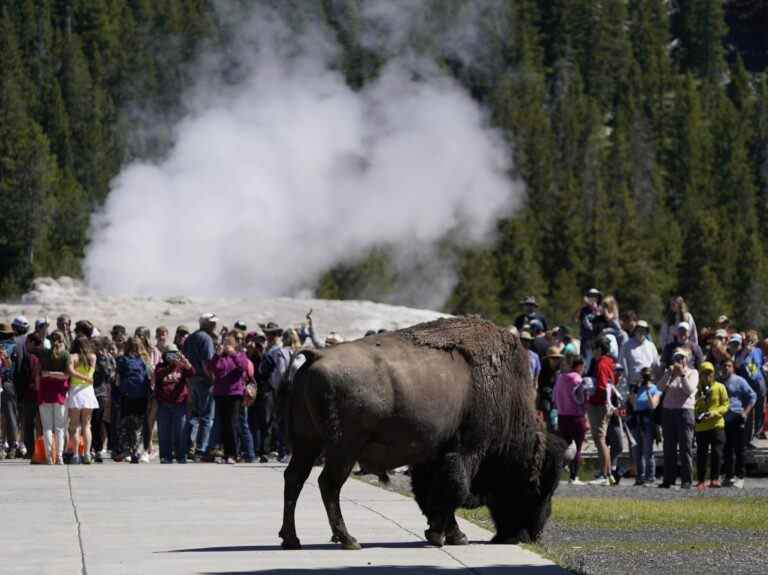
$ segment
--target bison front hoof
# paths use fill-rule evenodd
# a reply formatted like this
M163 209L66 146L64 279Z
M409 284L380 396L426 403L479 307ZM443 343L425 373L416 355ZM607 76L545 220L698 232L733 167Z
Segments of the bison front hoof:
M437 547L441 547L445 544L446 540L445 536L443 533L431 530L425 530L425 536L426 540L432 545Z
M523 543L530 543L531 541L528 531L522 530L520 532L513 534L496 534L491 541L492 544L500 544L515 545Z
M469 541L466 535L460 531L455 532L447 534L445 538L445 544L452 546L461 546L468 545Z
M302 547L299 539L295 537L293 538L289 538L283 539L281 546L285 550L300 550Z

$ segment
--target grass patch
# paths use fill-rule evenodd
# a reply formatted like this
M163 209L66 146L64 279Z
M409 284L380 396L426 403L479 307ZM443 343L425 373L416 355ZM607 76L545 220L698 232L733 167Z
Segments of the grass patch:
M569 527L602 528L614 530L645 528L721 528L746 530L754 532L768 532L768 498L691 498L669 501L642 500L623 498L554 497L552 520ZM466 519L491 530L493 525L486 507L472 510L460 510L459 514Z
M612 529L657 528L679 528L712 527L719 528L742 529L751 531L768 532L768 498L728 498L724 497L692 498L662 501L619 498L560 497L553 499L553 519L565 525Z

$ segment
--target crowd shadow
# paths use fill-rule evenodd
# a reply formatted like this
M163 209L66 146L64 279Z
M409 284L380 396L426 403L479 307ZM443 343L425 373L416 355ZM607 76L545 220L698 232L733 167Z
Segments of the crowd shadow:
M404 575L453 575L457 574L457 568L441 567L426 565L414 565L410 566L394 565L361 565L363 566L336 568L320 568L316 569L302 568L269 569L246 571L212 571L200 572L200 575L332 575L336 574L345 575L383 575L387 574ZM567 575L571 573L553 565L516 565L512 566L502 565L494 565L485 567L471 568L463 568L471 572L483 575Z

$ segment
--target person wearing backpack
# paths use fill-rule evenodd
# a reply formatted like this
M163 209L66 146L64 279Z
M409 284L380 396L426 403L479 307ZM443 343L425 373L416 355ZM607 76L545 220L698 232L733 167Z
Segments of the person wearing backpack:
M215 354L207 365L207 370L213 379L213 393L216 417L220 420L221 437L224 447L225 464L234 464L239 454L240 448L239 430L240 426L240 413L250 362L244 352L238 351L236 338L229 335L224 338L221 351Z
M0 445L0 459L6 458L10 459L21 455L18 443L17 397L14 378L18 356L14 337L15 333L12 327L5 323L0 323L0 348L2 352L2 361L3 365L0 369L0 379L2 383L2 394L0 394L0 408L2 417L3 437L8 446Z
M121 403L120 412L121 416L120 429L120 452L117 457L112 459L122 460L126 456L131 457L131 463L138 464L140 460L140 449L145 416L147 411L150 382L150 375L146 364L140 354L142 343L138 337L131 337L126 341L123 355L116 359L119 394Z
M41 361L41 371L38 392L38 406L43 432L44 444L47 461L52 464L63 465L63 455L65 444L65 432L67 420L66 399L70 384L70 355L62 333L55 330L51 335L51 349L43 351ZM55 438L56 453L54 454L52 448L54 436Z

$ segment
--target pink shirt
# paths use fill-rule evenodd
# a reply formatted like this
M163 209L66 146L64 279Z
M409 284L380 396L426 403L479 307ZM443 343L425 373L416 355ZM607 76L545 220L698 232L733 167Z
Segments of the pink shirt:
M553 391L554 403L559 415L572 416L585 416L585 406L577 402L574 397L574 389L582 383L582 377L576 372L560 373L557 379Z

